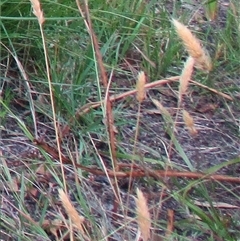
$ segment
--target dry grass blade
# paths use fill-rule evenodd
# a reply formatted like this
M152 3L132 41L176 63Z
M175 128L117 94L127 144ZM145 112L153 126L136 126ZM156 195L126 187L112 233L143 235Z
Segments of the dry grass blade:
M172 21L175 27L177 33L179 37L180 37L184 44L186 49L191 57L195 59L195 67L204 71L208 72L212 69L212 65L210 57L207 51L202 47L200 42L191 32L186 26L174 19Z
M136 206L137 208L137 219L139 228L142 234L143 241L145 241L149 239L150 238L150 234L151 222L150 216L147 204L147 202L142 192L138 189L137 190Z
M156 68L156 64L147 57L134 43L133 45L135 48L147 62L154 68Z
M44 23L45 19L43 15L43 11L41 10L40 1L38 0L30 0L31 4L32 2L33 13L37 18L38 20L40 25L42 25Z
M69 217L72 221L75 226L81 234L85 236L85 233L83 227L84 217L80 216L74 207L71 203L68 197L62 189L59 189L58 191L59 193L59 197Z
M161 113L165 121L170 124L170 123L173 124L172 120L170 119L172 119L171 115L167 109L157 100L155 99L151 99L153 103Z
M192 116L185 110L183 110L183 119L185 124L188 129L190 134L192 135L196 135L197 133L197 131L194 125L194 121Z
M145 98L145 91L146 77L144 72L142 70L138 75L138 77L136 87L137 93L136 97L139 103L143 103L142 102Z
M232 209L240 209L240 206L232 205L227 203L221 202L210 202L212 203L207 202L203 202L195 200L194 203L194 204L199 206L202 207L213 207L217 208Z
M190 82L193 70L195 61L194 58L190 57L189 56L185 64L184 68L180 77L179 92L179 100L181 103L182 97L187 91L189 83Z

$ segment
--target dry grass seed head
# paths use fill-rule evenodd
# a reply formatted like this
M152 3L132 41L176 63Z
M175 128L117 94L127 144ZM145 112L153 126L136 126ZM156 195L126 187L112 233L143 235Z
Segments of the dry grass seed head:
M169 120L171 119L171 115L167 109L157 100L155 99L151 99L153 103L161 113L161 115L162 115L164 119L168 119Z
M188 58L186 62L183 70L180 77L179 90L179 99L181 102L182 97L186 92L188 88L189 82L191 78L194 66L195 60L190 56Z
M193 117L185 110L183 110L183 119L185 124L188 129L190 134L192 135L196 135L197 133L197 131L195 127Z
M45 19L43 15L43 11L41 10L40 1L38 0L30 0L31 4L32 2L33 13L37 18L38 20L40 25L42 25L44 23Z
M147 202L142 192L138 189L137 190L137 198L134 200L136 200L137 216L137 220L139 228L142 234L143 241L145 241L149 239L150 238L150 234L151 222L150 216L147 204Z
M62 189L59 189L58 191L59 193L59 197L69 217L72 221L72 222L81 234L85 235L83 234L85 233L83 227L84 217L80 216L74 207L71 203L68 197Z
M142 70L138 75L137 83L136 85L137 95L136 97L139 103L143 103L142 102L145 98L145 91L146 77L144 72Z
M186 49L191 57L195 59L195 67L204 71L208 72L212 69L212 65L210 57L207 51L202 47L200 42L191 32L186 26L174 19L172 19L172 21L175 27L177 33L180 38L183 42Z

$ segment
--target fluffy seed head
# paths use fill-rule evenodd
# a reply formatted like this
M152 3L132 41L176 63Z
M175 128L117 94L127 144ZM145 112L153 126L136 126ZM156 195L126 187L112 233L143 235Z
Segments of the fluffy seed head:
M174 19L172 21L178 35L183 42L186 49L191 57L195 59L195 67L204 71L208 72L212 69L212 65L210 57L207 51L202 47L200 42L191 32L186 26Z
M142 70L138 75L138 77L136 87L137 91L137 95L136 97L140 104L145 98L145 89L146 77L144 72Z
M136 200L137 214L137 220L139 228L142 234L143 241L147 241L150 237L151 220L147 204L147 202L142 192L138 189L137 190L137 198L134 200Z
M71 203L68 197L62 189L60 189L58 190L59 194L59 197L69 217L72 221L73 223L82 234L84 234L83 224L84 218L85 217L80 216L74 207Z
M179 99L181 102L182 97L186 92L188 88L189 82L191 78L194 66L195 60L190 55L187 60L186 62L183 70L180 77L179 90Z
M38 20L40 25L42 25L44 23L45 19L43 15L43 11L41 10L40 1L38 0L30 0L31 4L32 2L33 13L37 18Z

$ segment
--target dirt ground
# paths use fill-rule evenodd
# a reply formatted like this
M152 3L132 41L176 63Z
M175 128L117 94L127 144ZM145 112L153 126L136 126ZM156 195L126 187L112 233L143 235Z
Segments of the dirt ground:
M193 86L185 100L185 109L193 116L198 133L196 136L191 136L185 126L180 111L177 122L175 134L180 144L190 161L195 171L203 172L209 168L240 156L240 144L239 127L237 118L240 114L240 109L236 102L229 102L213 93L197 94L202 92ZM141 107L140 129L137 147L137 155L150 158L155 160L159 159L161 163L165 161L171 144L169 135L166 131L162 116L152 102L151 98L158 99L175 119L177 111L177 100L174 93L176 88L175 84L152 89L147 91L147 97ZM22 175L27 179L32 166L39 166L46 161L37 148L23 133L16 121L9 115L1 124L1 165L7 165L13 176ZM176 220L187 218L187 214L182 211L181 204L166 194L166 199L161 204L160 213L158 213L159 207L159 196L162 190L151 178L134 180L131 191L128 190L128 180L118 182L122 199L128 207L129 223L136 207L133 199L135 187L140 187L148 199L150 204L154 220L167 220L167 210L171 209L175 211ZM112 215L114 195L106 177L92 176L88 175L81 180L81 190L84 196L88 201L92 209L92 213L97 217L100 223L105 222L107 230L111 231L117 228L122 219L120 211L118 218L113 219ZM25 207L35 221L39 220L41 211L40 206L42 205L38 198L45 192L46 197L50 199L47 209L49 220L53 220L60 204L56 196L58 185L52 176L45 176L40 171L33 183L38 187L27 191L23 201ZM121 100L114 103L114 107L121 106L120 116L125 122L117 127L119 139L118 145L128 153L132 154L134 134L136 130L135 126L137 114L137 107L135 97L133 96L125 100ZM17 226L21 225L20 211L15 209L20 204L3 178L0 183L1 191L1 209L4 214L15 218ZM235 197L240 195L239 185L231 184L227 185L232 194L218 184L209 183L209 187L212 192L212 199L216 202L225 202L239 207L239 200ZM182 170L189 170L186 164L173 146L170 153L171 165L176 166ZM73 169L69 166L67 172L67 182L72 192L70 196L72 201L77 205L74 189L77 193L73 176ZM30 113L18 104L12 103L11 108L16 115L26 123ZM216 173L239 177L239 163L221 169ZM53 131L49 129L48 124L40 121L38 125L44 138L50 139L54 143ZM166 183L170 191L185 186L185 180L178 181L169 179ZM232 217L240 217L240 213L234 210L226 212ZM125 238L133 238L130 230L134 230L134 223L125 234ZM111 237L111 240L122 240L121 234L117 232ZM161 165L147 163L147 166L160 169ZM197 199L199 195L196 190L191 195ZM6 234L5 240L13 240L10 234ZM105 163L110 166L109 158L104 157ZM98 147L105 149L106 142ZM20 188L20 180L18 180L16 189ZM99 136L93 135L96 140L100 140ZM118 124L118 113L115 118ZM56 170L60 171L56 164Z
M159 161L159 165L155 162L154 164L144 163L152 168L162 168L161 163L165 162L168 155L172 166L176 166L181 170L189 170L183 159L172 143L165 127L163 118L152 102L151 98L159 100L172 116L173 120L178 115L174 132L180 145L190 161L195 171L203 172L212 167L240 156L240 93L233 93L234 101L229 101L209 91L204 91L199 87L192 85L184 101L184 107L193 117L198 134L194 136L190 135L182 119L182 115L177 108L177 85L174 83L147 90L147 97L141 107L140 128L137 147L137 153L139 157L151 158ZM157 234L163 232L159 227L162 220L167 220L167 212L170 208L175 211L175 220L188 219L187 212L183 212L181 204L175 200L166 192L162 201L158 201L163 190L153 178L134 179L130 193L128 189L128 180L119 182L121 197L128 210L127 220L123 220L121 211L113 216L113 206L114 194L107 178L98 176L85 175L82 179L79 187L75 187L74 168L67 166L66 175L68 184L72 193L69 194L72 201L84 216L84 210L77 205L77 199L75 193L80 189L83 196L88 202L92 212L101 226L106 228L107 234L119 228L124 221L129 223L129 227L123 232L114 232L108 240L132 240L137 229L136 224L132 222L135 208L134 191L136 187L140 187L149 201L153 218L157 224L155 228ZM0 163L1 167L0 174L0 206L2 215L15 220L15 224L8 224L12 227L24 226L27 233L31 229L21 221L21 213L24 208L19 206L19 202L4 177L3 170L7 166L11 171L10 175L18 177L14 188L20 193L21 178L29 179L32 166L39 167L47 160L33 143L26 137L13 116L8 115L0 121ZM34 171L35 179L30 181L34 184L32 189L27 191L21 202L33 220L39 221L41 217L42 205L46 205L44 197L49 200L46 209L49 220L55 219L61 205L57 197L57 189L59 185L53 177L43 173ZM119 108L120 112L115 115L118 134L118 145L127 153L132 154L134 137L136 129L137 109L137 104L134 96L114 102L114 108ZM240 188L238 184L226 184L224 189L221 184L208 182L207 186L212 193L211 199L216 202L223 202L240 207L239 199L235 198L240 196ZM30 113L25 99L19 99L10 103L11 111L25 123L29 123ZM55 141L52 123L44 122L42 116L38 119L39 134L53 144ZM240 73L233 73L232 76L219 75L219 82L215 86L221 86L221 82L240 86ZM240 164L234 164L220 169L217 173L232 176L238 177L240 173ZM171 191L185 186L186 179L168 179L164 182ZM99 149L105 151L106 142L99 136L90 133L91 137L99 144ZM134 88L135 83L131 81L120 82L116 80L114 85L128 89ZM234 220L240 218L240 209L225 211ZM16 240L10 233L1 233L2 240ZM190 195L196 199L200 196L195 188ZM179 233L188 230L191 239L190 230L178 227ZM46 228L51 240L55 240L53 234ZM238 230L240 224L231 224L233 229ZM109 158L103 156L105 163L110 166ZM56 159L56 173L61 172ZM197 240L205 240L200 235ZM33 240L43 240L39 236ZM90 145L91 153L95 149ZM118 125L120 119L125 120ZM28 128L32 129L31 123ZM124 158L123 162L128 162ZM225 191L227 186L229 191Z

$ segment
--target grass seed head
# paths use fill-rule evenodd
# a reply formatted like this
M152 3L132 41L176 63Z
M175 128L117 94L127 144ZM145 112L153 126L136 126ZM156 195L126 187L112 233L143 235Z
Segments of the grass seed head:
M138 75L137 83L136 87L137 91L137 95L136 97L139 102L139 103L143 103L142 102L145 98L145 91L146 77L144 72L142 70Z
M183 119L185 124L188 129L190 134L194 136L195 135L197 134L197 131L195 127L193 117L185 110L183 110Z
M74 207L71 203L68 197L62 189L60 189L58 190L59 194L59 197L69 217L72 221L73 223L81 234L84 234L84 230L82 224L83 226L84 218L85 217L80 216Z
M186 26L174 19L172 21L175 27L177 33L180 38L183 42L186 49L191 57L195 59L195 67L204 71L208 72L212 69L212 65L210 57L208 53L201 45L200 40L197 39Z
M167 109L160 103L162 102L159 102L159 101L155 99L151 99L153 103L161 113L161 114L163 117L164 118L169 120L171 119L171 115Z
M44 23L45 19L43 15L43 11L41 10L40 1L38 0L30 0L31 4L32 2L33 13L37 18L38 20L40 25L42 25Z
M190 55L187 60L185 64L184 69L183 69L180 77L179 90L179 99L181 102L182 97L187 91L190 79L191 79L192 74L194 66L195 60Z
M139 228L142 234L143 241L147 241L150 237L151 220L147 204L147 202L142 192L138 189L137 190L137 198L134 200L136 200L137 216L137 220Z

